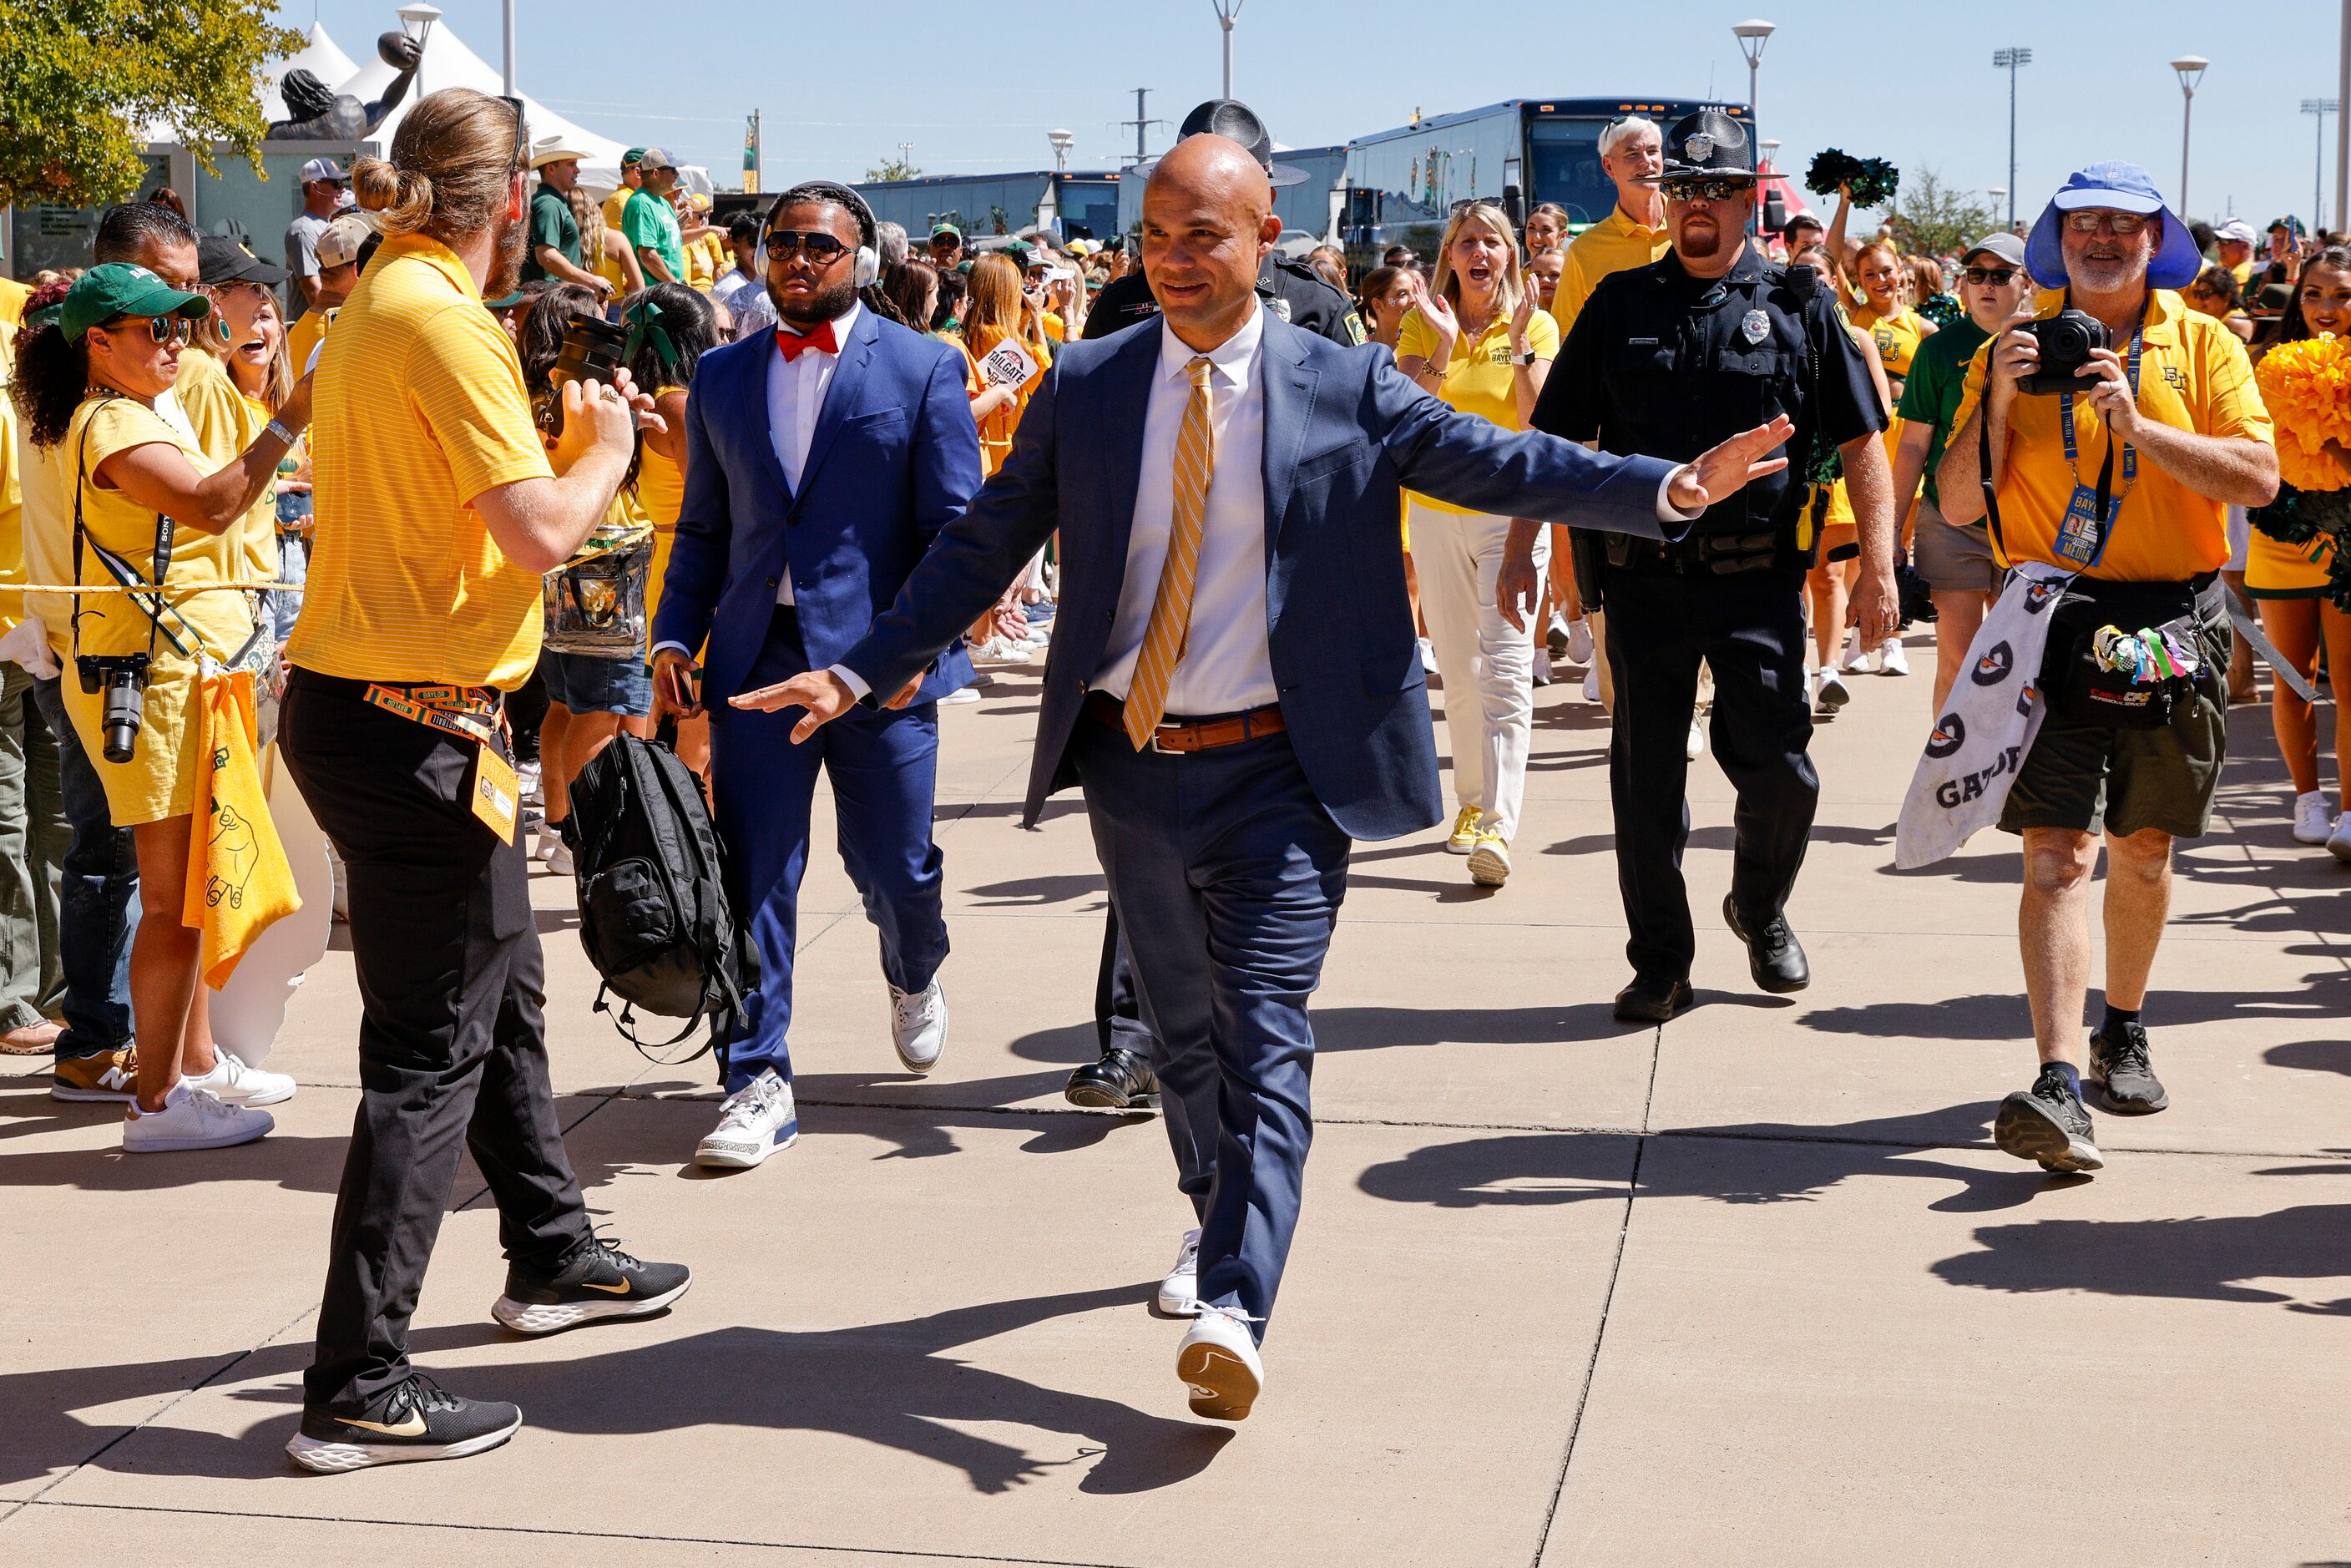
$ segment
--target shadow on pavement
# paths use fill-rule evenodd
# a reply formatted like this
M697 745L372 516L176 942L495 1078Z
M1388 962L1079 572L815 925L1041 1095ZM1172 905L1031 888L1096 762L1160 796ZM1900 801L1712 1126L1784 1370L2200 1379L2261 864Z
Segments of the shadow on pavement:
M2016 1292L2076 1291L2122 1296L2288 1304L2294 1311L2351 1316L2351 1299L2308 1305L2279 1292L2239 1281L2275 1279L2334 1280L2351 1275L2351 1204L2303 1205L2260 1216L2119 1221L2055 1218L1980 1228L1973 1237L1980 1249L1935 1263L1933 1273L1954 1285Z
M2165 1027L2281 1018L2334 1020L2351 1013L2351 975L2329 948L2304 945L2283 950L2286 955L2316 958L2321 964L2304 976L2303 990L2175 990L2163 987L2160 955L2147 1022L2158 1050ZM2022 994L1977 994L1928 1002L1885 1002L1855 1007L1817 1009L1802 1014L1799 1021L1812 1030L1878 1038L1971 1040L2032 1038L2029 1008ZM2093 987L2085 1011L2093 1018L2103 1002L2103 990Z

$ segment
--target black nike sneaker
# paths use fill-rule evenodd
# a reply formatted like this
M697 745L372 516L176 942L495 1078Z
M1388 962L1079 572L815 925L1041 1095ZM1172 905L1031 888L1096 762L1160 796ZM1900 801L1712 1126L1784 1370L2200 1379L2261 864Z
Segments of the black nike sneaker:
M357 1414L343 1416L308 1406L286 1451L298 1463L314 1471L332 1474L392 1463L464 1458L505 1443L521 1425L521 1411L512 1403L469 1400L448 1393L428 1377L416 1373L376 1398Z
M2030 1090L2011 1093L2002 1101L1992 1129L1996 1146L2016 1157L2037 1161L2045 1170L2068 1174L2101 1169L2104 1160L2095 1143L2092 1117L2058 1072L2045 1066Z
M2090 1036L2088 1068L2084 1076L2098 1087L2102 1106L2110 1112L2124 1114L2148 1114L2162 1111L2169 1105L2168 1092L2152 1071L2147 1033L2138 1022L2121 1023L2118 1035L2111 1035L2103 1028Z
M517 1262L510 1264L504 1294L493 1304L492 1316L513 1332L534 1335L549 1333L601 1319L645 1316L668 1307L687 1291L692 1276L685 1265L643 1262L600 1238L577 1248L552 1273L543 1273Z

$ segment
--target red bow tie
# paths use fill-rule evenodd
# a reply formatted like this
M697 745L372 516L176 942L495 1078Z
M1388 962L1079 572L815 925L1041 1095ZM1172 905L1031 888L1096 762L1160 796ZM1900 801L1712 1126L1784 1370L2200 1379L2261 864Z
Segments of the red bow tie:
M812 350L822 353L838 355L839 350L831 322L826 321L810 333L799 334L779 327L777 332L777 339L780 351L788 363L795 360L803 352Z

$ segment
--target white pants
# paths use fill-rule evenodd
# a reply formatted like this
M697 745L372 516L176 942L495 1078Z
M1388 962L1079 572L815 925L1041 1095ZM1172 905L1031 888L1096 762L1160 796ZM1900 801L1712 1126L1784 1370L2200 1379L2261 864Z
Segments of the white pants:
M1458 803L1480 808L1480 829L1514 840L1521 809L1531 737L1533 638L1541 631L1530 612L1526 630L1513 630L1497 606L1497 582L1510 524L1507 517L1438 511L1415 500L1412 504L1411 547L1425 615L1445 686L1445 704ZM1539 581L1549 562L1549 528L1537 530L1534 560Z

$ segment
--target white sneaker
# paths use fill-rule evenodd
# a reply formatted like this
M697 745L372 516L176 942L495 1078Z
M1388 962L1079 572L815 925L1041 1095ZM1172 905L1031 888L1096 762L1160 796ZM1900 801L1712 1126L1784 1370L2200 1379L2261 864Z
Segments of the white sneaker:
M526 805L536 806L542 805L542 762L534 760L521 762L517 765L517 786L520 800Z
M1186 1230L1180 1242L1178 1257L1162 1281L1155 1299L1157 1311L1171 1316L1196 1316L1201 1310L1197 1296L1197 1257L1201 1236L1200 1228Z
M2295 841L2305 844L2323 844L2328 841L2334 831L2334 819L2326 810L2324 791L2315 790L2297 795L2294 801L2294 820L2292 832Z
M1874 656L1874 665L1876 673L1882 675L1907 676L1911 673L1905 650L1898 638L1888 638L1878 649Z
M704 1167L743 1169L755 1167L774 1153L789 1146L798 1137L798 1124L792 1089L773 1069L764 1069L755 1079L725 1100L717 1126L699 1142L694 1162Z
M1433 643L1427 637L1421 637L1417 641L1421 659L1425 673L1432 675L1439 673Z
M989 640L970 651L975 663L987 663L1025 664L1031 662L1031 654L1028 646L999 636Z
M1538 646L1533 653L1531 681L1535 687L1547 687L1553 683L1552 663L1547 649Z
M937 699L939 706L959 706L977 703L981 700L977 687L967 685Z
M218 1097L183 1079L170 1091L161 1112L143 1113L135 1102L130 1105L124 1124L122 1145L126 1153L173 1152L230 1147L257 1140L272 1130L275 1119L266 1112L225 1103Z
M1862 649L1857 627L1849 628L1847 637L1834 666L1841 672L1858 673L1865 667L1865 657Z
M1694 761L1703 754L1705 747L1704 716L1697 716L1692 718L1686 741L1686 758Z
M1830 668L1819 672L1815 695L1817 710L1823 715L1834 716L1851 701L1851 694L1836 670Z
M1597 704L1602 700L1596 664L1587 666L1582 685L1582 695L1585 701Z
M1189 1407L1196 1416L1236 1422L1247 1418L1265 1383L1264 1366L1246 1318L1237 1308L1203 1305L1178 1347L1177 1374L1189 1390Z
M542 827L537 849L538 854L551 870L569 874L575 871L575 859L553 824L547 824Z
M230 1051L215 1045L215 1069L201 1076L183 1078L183 1082L193 1089L204 1091L230 1105L258 1107L281 1103L293 1097L298 1086L292 1076L266 1071L246 1065Z
M903 1064L911 1071L925 1075L935 1067L944 1048L948 1025L948 1011L941 981L935 977L922 992L911 993L890 987L893 1001L892 1026L894 1048Z
M2346 811L2337 819L2325 844L2327 852L2339 861L2351 864L2351 811Z
M1587 620L1580 617L1567 623L1567 657L1571 663L1589 664L1593 659L1595 651L1594 643Z

